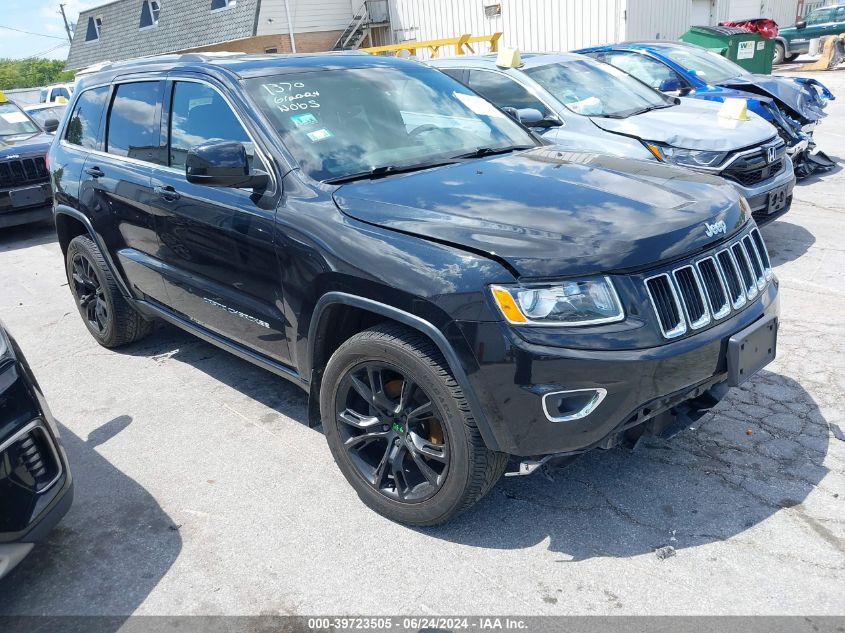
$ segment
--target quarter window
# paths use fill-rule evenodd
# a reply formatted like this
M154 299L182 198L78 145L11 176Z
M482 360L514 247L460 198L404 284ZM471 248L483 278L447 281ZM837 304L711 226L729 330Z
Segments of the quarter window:
M507 107L519 109L530 108L538 110L545 118L551 114L549 110L540 100L521 85L512 79L498 72L475 70L470 70L468 83L471 88L498 106L503 108Z
M68 143L90 149L99 149L101 142L101 136L99 132L101 118L108 92L108 86L103 86L85 91L79 96L68 122L64 138Z
M201 83L178 81L174 84L170 122L170 138L169 165L176 168L184 168L188 151L192 148L210 141L236 141L244 144L251 166L254 154L254 145L228 104L218 92L209 86Z
M157 25L160 13L160 5L158 1L154 0L143 0L142 4L139 28L148 28Z
M138 82L138 83L117 84L108 119L107 134L107 151L112 154L159 164L165 164L159 150L159 114L161 107L163 88L163 82Z

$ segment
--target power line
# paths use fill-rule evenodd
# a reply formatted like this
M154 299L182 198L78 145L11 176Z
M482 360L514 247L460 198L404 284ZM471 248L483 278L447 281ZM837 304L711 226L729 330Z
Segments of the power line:
M5 29L29 35L41 37L54 39L65 40L65 38L57 36L39 33L32 32L4 25L0 25L0 29Z
M46 50L44 50L36 53L26 57L22 58L22 60L26 60L40 57L47 54L64 47L70 46L67 42L63 42Z

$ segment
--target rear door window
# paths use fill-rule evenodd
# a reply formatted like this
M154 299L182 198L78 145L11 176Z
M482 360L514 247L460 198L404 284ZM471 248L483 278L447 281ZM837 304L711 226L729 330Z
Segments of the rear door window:
M157 81L117 84L109 114L107 128L107 149L108 153L156 164L164 165L165 161L159 148L160 127L159 120L163 95L164 82Z
M84 91L79 97L68 121L64 138L66 142L89 149L100 149L102 138L100 131L100 124L105 103L108 95L109 87L103 86Z

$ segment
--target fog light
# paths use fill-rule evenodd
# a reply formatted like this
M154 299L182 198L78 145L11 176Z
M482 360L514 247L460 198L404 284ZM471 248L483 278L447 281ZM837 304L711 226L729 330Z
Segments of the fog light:
M543 410L548 420L554 422L566 422L581 419L592 413L606 397L607 393L606 389L600 388L586 389L552 392L545 394L542 399Z

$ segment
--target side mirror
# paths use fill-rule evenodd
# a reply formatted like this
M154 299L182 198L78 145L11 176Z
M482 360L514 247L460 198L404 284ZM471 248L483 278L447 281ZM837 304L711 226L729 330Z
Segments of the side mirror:
M47 133L53 133L57 130L59 125L59 121L55 118L51 118L44 121L43 128Z
M682 86L680 80L676 77L669 77L662 80L658 88L659 91L664 92L681 92Z
M240 187L259 189L266 187L269 180L268 174L258 171L251 172L249 166L246 150L242 143L234 141L212 141L196 146L189 150L186 159L186 178L188 182L210 186L240 188Z
M806 28L807 24L805 20L797 20L794 25L797 30L801 30Z
M516 119L526 126L531 127L537 126L544 118L542 113L538 110L534 108L521 108L516 110Z

